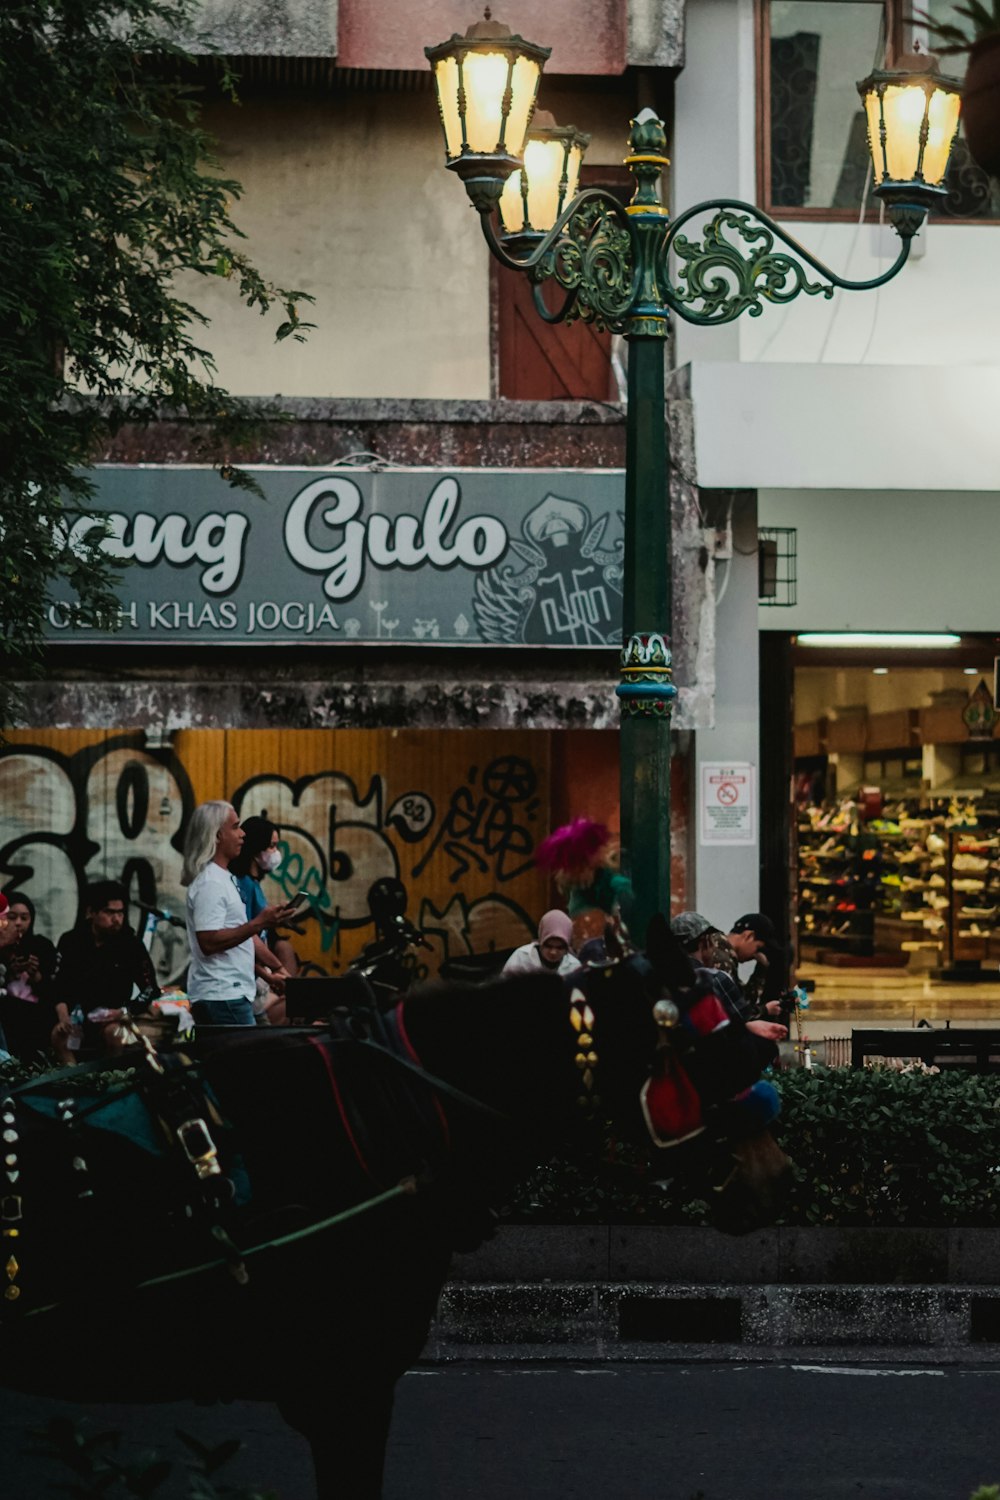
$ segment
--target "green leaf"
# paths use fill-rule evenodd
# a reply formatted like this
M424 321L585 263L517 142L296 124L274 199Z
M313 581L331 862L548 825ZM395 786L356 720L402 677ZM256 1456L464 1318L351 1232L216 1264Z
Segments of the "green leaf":
M196 303L176 295L185 273L227 278L244 305L276 320L284 338L304 336L299 310L312 299L263 277L241 247L242 233L230 214L241 185L223 176L190 84L192 61L175 38L192 33L197 0L10 0L0 7L0 58L4 103L0 190L3 213L3 274L0 286L0 647L18 662L19 678L44 670L47 608L56 596L78 606L83 620L114 619L122 567L104 552L96 532L71 551L65 544L66 499L85 513L93 493L88 468L124 426L145 427L168 411L181 414L197 427L208 462L240 455L261 425L259 404L232 397L217 381L214 360L201 335L208 320ZM22 700L10 673L0 674L0 724L14 720Z

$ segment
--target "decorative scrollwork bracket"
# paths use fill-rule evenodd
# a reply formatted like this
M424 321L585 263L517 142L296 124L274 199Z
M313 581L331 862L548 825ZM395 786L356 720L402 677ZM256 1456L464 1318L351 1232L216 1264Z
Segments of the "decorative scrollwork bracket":
M491 217L482 213L481 225L492 254L509 269L525 272L533 282L535 307L542 318L551 323L580 319L600 329L622 332L634 297L636 259L633 228L621 203L597 188L580 192L552 227L521 255L514 254L497 234ZM560 306L553 308L546 302L542 288L550 281L567 293ZM518 236L517 248L523 247L526 236Z
M802 293L830 298L835 288L870 291L895 277L908 258L911 238L902 236L898 258L884 274L866 281L853 281L837 275L757 207L740 201L710 200L687 210L671 223L660 243L659 279L670 307L685 321L705 327L731 322L745 312L759 317L765 303L783 305ZM702 219L711 214L700 241L693 241L678 231L693 219ZM670 280L669 265L671 251L680 263L677 284ZM807 266L819 273L821 281L809 280ZM789 250L774 248L777 240Z

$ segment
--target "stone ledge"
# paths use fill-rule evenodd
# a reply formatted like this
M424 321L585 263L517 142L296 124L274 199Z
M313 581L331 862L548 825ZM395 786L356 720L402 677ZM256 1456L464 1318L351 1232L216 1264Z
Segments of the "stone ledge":
M667 1286L659 1282L448 1285L444 1290L424 1358L434 1362L450 1360L634 1360L808 1357L820 1350L826 1360L834 1350L853 1360L859 1352L870 1359L906 1351L910 1360L973 1358L994 1361L1000 1356L1000 1287L882 1286L788 1286L686 1283Z
M615 1225L501 1225L495 1238L473 1254L455 1257L451 1281L461 1284L587 1281L757 1285L767 1283L778 1285L991 1285L1000 1278L1000 1231L987 1228L770 1228L737 1239L706 1228Z

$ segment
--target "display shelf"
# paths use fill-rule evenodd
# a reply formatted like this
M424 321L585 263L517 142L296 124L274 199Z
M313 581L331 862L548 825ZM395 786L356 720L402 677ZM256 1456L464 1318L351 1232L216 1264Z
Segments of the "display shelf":
M855 803L810 808L799 820L798 927L800 946L818 949L845 944L865 949L884 951L940 950L943 960L963 967L1000 957L1000 797L921 792L889 802L880 818L863 821Z
M878 848L869 848L862 832L847 810L817 809L814 816L798 821L798 845L799 852L797 925L800 951L817 955L826 950L870 956L874 953L873 898L873 878L878 865Z

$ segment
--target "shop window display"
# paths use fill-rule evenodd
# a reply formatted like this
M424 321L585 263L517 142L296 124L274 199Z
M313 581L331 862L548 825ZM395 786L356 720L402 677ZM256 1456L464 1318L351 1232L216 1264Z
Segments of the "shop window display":
M1000 792L985 790L958 795L917 792L888 804L877 816L865 817L866 808L855 799L800 805L798 915L800 951L803 957L822 958L824 951L839 951L879 965L919 964L915 955L926 955L943 971L974 978L982 964L989 964L989 978L1000 955Z

